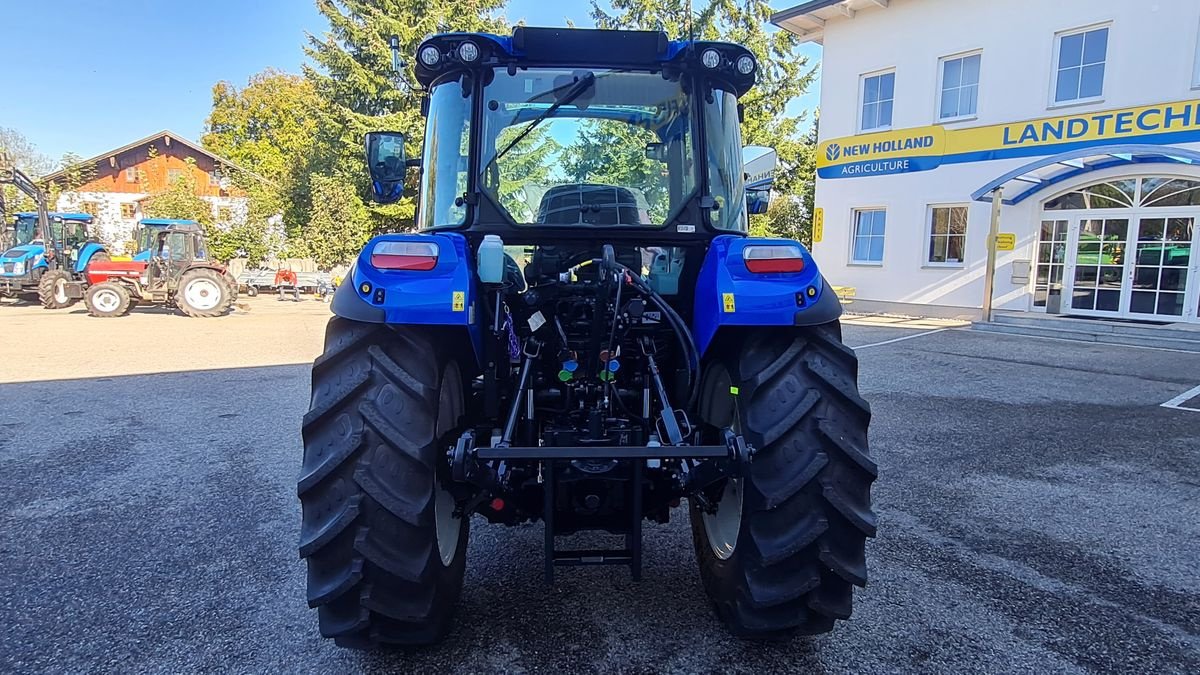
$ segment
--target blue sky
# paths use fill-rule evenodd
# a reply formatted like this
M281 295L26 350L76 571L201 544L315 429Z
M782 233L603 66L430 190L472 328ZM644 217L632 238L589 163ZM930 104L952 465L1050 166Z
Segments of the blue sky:
M0 67L4 91L20 95L0 102L0 125L20 130L43 153L57 159L67 151L90 157L166 128L198 141L211 104L211 86L226 79L242 86L249 76L269 66L296 73L303 62L304 31L321 33L327 26L310 0L207 0L199 2L144 0L104 3L93 0L37 0L7 3L0 16L6 47L6 66ZM580 27L592 26L587 0L510 0L506 16L514 22L523 18L529 25L564 25L569 17ZM66 25L79 40L47 40L46 29ZM817 102L815 90L792 105L794 110L814 108ZM814 64L820 48L807 44L803 50ZM794 4L785 0L772 3L777 8Z

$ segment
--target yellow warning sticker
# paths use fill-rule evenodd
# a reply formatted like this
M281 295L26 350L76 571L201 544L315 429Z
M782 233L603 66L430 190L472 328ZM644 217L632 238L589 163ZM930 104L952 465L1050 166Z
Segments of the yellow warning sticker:
M460 312L465 310L465 292L461 291L453 291L452 306L452 311Z
M724 313L735 313L735 301L733 293L722 293L723 305L723 309Z
M823 241L824 219L825 213L823 207L817 207L814 211L813 218L812 241L814 243L820 243Z

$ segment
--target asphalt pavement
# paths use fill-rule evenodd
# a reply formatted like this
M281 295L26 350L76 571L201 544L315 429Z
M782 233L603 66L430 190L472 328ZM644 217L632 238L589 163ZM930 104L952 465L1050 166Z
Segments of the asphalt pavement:
M316 615L304 605L304 567L296 552L300 520L295 485L300 459L299 419L307 407L309 366L295 363L61 380L10 377L0 392L0 672L638 672L1200 672L1200 412L1162 408L1160 404L1200 383L1200 355L952 330L930 333L904 328L848 326L845 340L861 349L861 388L875 411L869 439L881 473L874 492L880 536L869 544L870 585L856 594L855 616L828 635L765 645L729 637L709 609L698 576L684 509L666 526L647 526L644 580L634 584L620 568L561 569L553 588L541 581L541 525L509 528L473 522L466 581L453 633L438 647L383 653L344 651L317 636ZM0 372L13 353L0 348Z

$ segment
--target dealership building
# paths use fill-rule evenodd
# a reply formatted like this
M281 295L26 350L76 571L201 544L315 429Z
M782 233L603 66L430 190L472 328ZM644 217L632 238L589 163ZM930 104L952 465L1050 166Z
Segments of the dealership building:
M993 299L996 309L1067 315L1200 323L1200 207L1200 2L1193 0L813 0L776 13L772 22L822 48L814 254L831 284L846 288L861 308L976 316L984 304L989 232L995 215L999 221Z

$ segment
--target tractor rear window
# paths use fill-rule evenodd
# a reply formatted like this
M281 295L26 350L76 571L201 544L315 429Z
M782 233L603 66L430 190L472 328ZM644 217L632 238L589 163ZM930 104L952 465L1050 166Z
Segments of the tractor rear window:
M668 222L692 195L697 186L690 98L679 85L655 73L607 70L529 69L511 75L500 69L484 90L483 166L480 185L518 224L570 226L661 226Z

